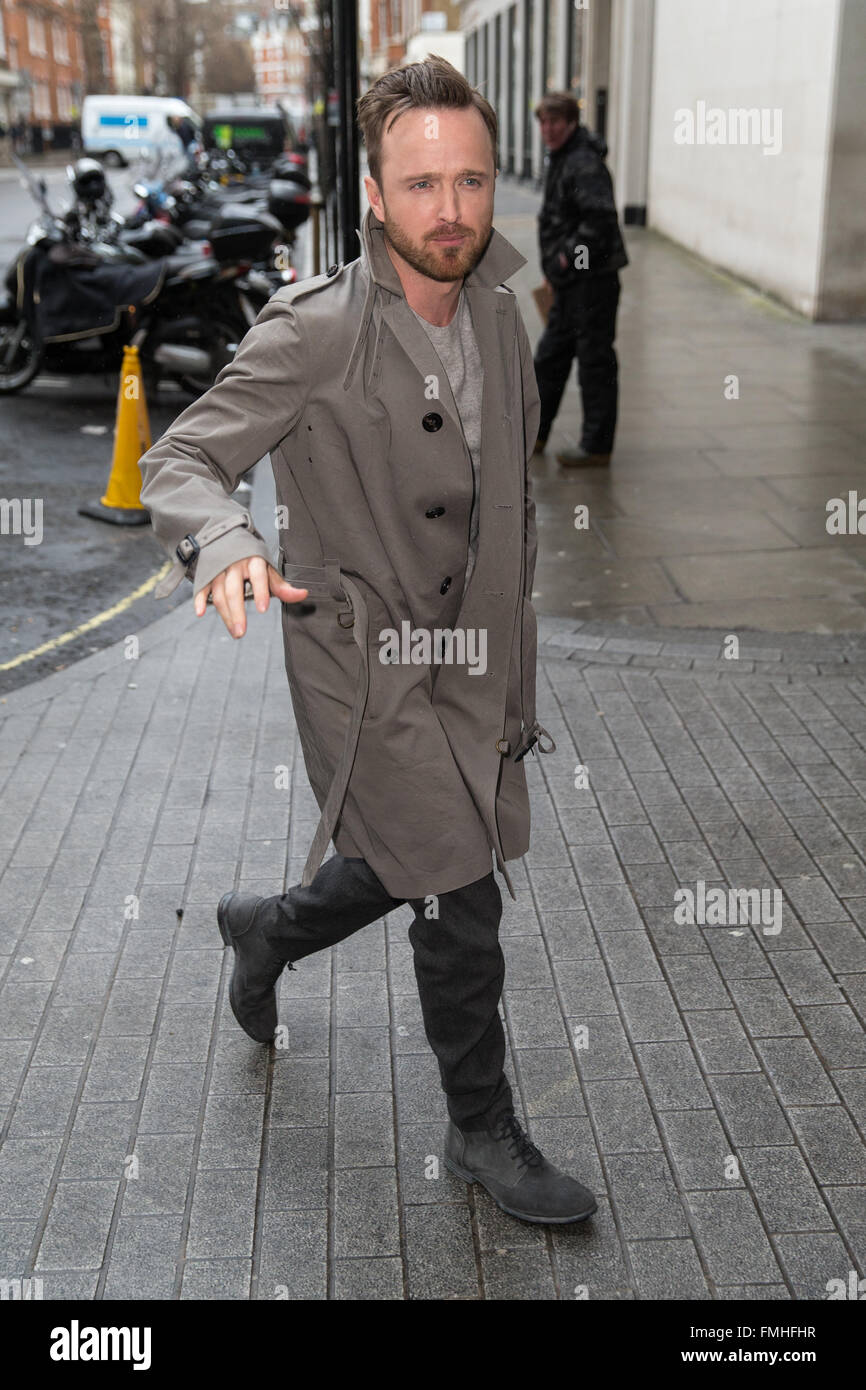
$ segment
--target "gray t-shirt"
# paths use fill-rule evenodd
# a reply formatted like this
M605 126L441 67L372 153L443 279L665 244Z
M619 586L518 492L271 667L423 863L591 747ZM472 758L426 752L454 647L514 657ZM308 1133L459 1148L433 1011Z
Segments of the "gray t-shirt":
M468 559L464 582L464 592L476 562L478 542L480 483L481 421L483 368L472 321L468 299L462 286L457 309L450 323L445 326L432 325L413 309L414 314L426 331L446 372L460 417L473 468L474 493L470 519Z

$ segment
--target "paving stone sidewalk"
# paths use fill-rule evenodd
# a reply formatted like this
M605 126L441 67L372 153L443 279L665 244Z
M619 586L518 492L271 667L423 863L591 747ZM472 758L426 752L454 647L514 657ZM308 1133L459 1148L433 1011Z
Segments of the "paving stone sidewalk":
M508 1068L534 1141L597 1192L600 1212L587 1226L555 1230L517 1222L437 1165L445 1113L436 1065L423 1033L407 935L408 907L283 976L281 1006L286 1045L268 1054L238 1029L226 1001L228 967L215 924L215 901L231 886L269 894L298 879L317 817L292 721L276 610L254 619L242 644L182 606L142 632L137 660L121 642L0 702L2 821L0 1052L4 1140L0 1154L0 1276L41 1279L44 1299L601 1299L825 1299L828 1280L866 1271L866 864L866 642L855 638L748 638L737 662L718 659L720 634L669 634L542 619L538 709L558 748L529 767L534 829L531 853L513 867L518 902L503 892ZM674 891L697 881L784 891L782 932L674 925ZM587 768L588 787L575 787L575 766Z

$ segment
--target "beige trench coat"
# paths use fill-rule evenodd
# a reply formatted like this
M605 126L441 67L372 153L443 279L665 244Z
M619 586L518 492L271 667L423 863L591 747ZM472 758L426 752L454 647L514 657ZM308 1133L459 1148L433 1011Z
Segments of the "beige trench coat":
M243 474L270 452L278 498L289 525L280 531L279 569L289 581L310 591L303 604L281 604L286 667L307 773L322 814L302 878L309 884L332 838L338 853L365 858L391 895L404 899L450 891L491 872L491 851L513 897L514 891L505 863L528 850L530 818L523 759L528 744L546 753L554 746L535 713L536 620L531 601L537 535L527 464L535 441L540 413L531 349L514 293L502 284L526 259L494 229L483 257L464 282L484 368L478 558L463 594L474 480L471 459L446 373L426 333L410 309L383 240L382 225L369 208L362 221L360 258L276 292L208 392L188 407L141 460L143 492L158 539L177 560L167 592L187 574L197 592L230 563L251 555L274 558L247 511L230 496ZM486 672L446 661L382 663L380 633L438 629L486 630Z

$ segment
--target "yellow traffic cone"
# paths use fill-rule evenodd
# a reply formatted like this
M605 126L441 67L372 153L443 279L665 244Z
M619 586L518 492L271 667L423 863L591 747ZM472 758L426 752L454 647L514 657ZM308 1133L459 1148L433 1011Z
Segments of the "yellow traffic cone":
M79 514L125 526L150 524L149 512L140 503L141 476L138 459L150 448L152 443L138 348L125 345L117 401L115 436L111 469L105 494L98 502L78 508Z

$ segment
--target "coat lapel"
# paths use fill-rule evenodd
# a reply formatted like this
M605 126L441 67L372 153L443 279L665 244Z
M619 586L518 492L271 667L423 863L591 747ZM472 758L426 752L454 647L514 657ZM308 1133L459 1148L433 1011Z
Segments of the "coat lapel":
M436 378L438 392L436 396L421 395L420 399L428 402L425 409L432 409L437 400L447 410L458 431L462 436L462 426L447 374L429 337L403 296L394 300L382 309L382 319L391 329L422 377L422 386L426 386L426 382L431 376Z

